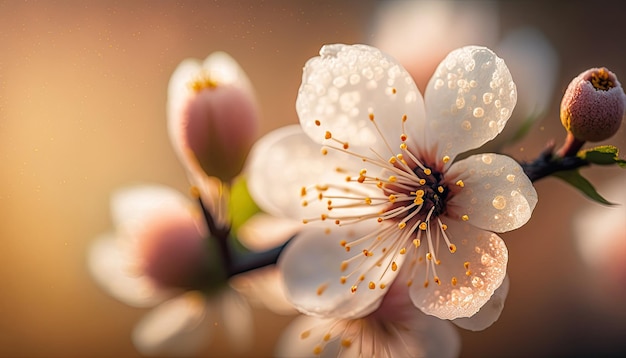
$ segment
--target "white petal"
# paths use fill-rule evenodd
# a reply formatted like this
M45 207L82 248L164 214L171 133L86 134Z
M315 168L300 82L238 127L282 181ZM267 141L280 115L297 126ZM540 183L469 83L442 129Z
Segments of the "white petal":
M423 99L411 76L397 61L375 48L364 45L353 45L334 44L322 46L320 56L312 58L306 63L296 103L296 108L304 131L317 143L334 143L324 139L328 130L334 138L349 143L350 147L372 148L385 157L389 156L387 146L368 116L373 114L387 141L398 143L402 129L402 117L407 115L407 128L413 130L409 135L422 134L424 115ZM398 150L397 146L392 146L394 151Z
M197 292L192 291L168 301L155 308L144 317L135 328L132 335L132 339L135 346L140 353L151 356L157 355L161 356L165 355L181 357L186 356L193 356L210 342L212 330L212 322L207 319L208 309L203 295Z
M402 316L399 320L395 319L391 320L374 314L361 319L354 320L346 319L342 320L324 319L307 316L298 317L285 329L276 347L276 353L278 357L380 357L457 357L460 351L460 338L453 325L444 320L422 314L414 306L400 308L400 312L394 317ZM343 339L350 340L349 348L341 343ZM332 331L330 341L324 337ZM319 355L315 354L317 349L322 351Z
M481 331L491 326L499 318L504 306L505 301L509 290L509 279L507 275L502 284L494 293L490 300L472 317L460 318L453 320L452 322L461 328L473 331Z
M320 356L314 353L316 347L324 342L323 338L331 328L333 323L338 321L335 319L321 318L303 315L296 318L284 329L276 346L275 351L275 356L288 358L297 357L328 357L332 356L336 357L340 346L337 342L331 342L325 347Z
M167 111L167 118L168 132L174 149L178 151L183 148L182 141L182 136L181 132L183 128L180 122L182 118L181 114L183 105L191 94L190 84L201 72L201 63L194 59L186 59L180 63L171 76L168 86ZM176 153L181 157L185 153Z
M441 281L440 285L434 284L431 279L427 287L416 282L410 288L410 295L414 304L425 313L444 319L453 319L473 316L491 297L494 292L501 284L505 277L508 258L508 251L502 239L495 234L478 229L466 223L449 220L445 222L448 226L446 233L452 243L456 245L456 252L452 253L440 249L437 259L441 261L436 267L436 272ZM426 269L425 265L427 260L423 260L417 267L416 275L422 274Z
M469 215L469 223L483 229L496 232L504 232L516 229L526 223L530 218L538 199L537 194L531 182L516 161L507 156L495 154L480 154L471 156L452 165L445 175L445 180L449 183L456 183L459 179L464 182L464 186L447 203L448 216L457 219L464 215Z
M291 241L279 258L278 266L282 273L285 283L287 297L296 308L304 313L321 316L340 317L356 317L365 315L375 309L396 275L389 267L393 258L389 257L382 258L381 245L373 251L373 257L364 257L362 250L371 247L371 240L352 246L349 253L340 244L341 239L350 242L372 232L373 226L360 223L360 225L334 227L328 231L323 227L310 225ZM342 263L354 257L357 258L342 270ZM358 289L353 294L351 290L352 285L357 285ZM348 276L345 283L341 284L341 276ZM376 282L373 289L368 288L369 282ZM378 283L383 283L388 287L380 288ZM397 263L401 266L401 258L396 258ZM364 279L359 280L362 274Z
M148 278L138 275L133 275L131 263L126 255L120 242L110 235L103 235L95 240L89 248L88 255L88 268L90 273L97 283L109 294L115 298L129 305L139 307L150 307L160 302L168 296L168 293L157 288Z
M323 186L333 183L344 185L346 174L337 172L338 167L357 176L361 168L365 167L364 163L359 159L352 158L347 154L332 150L326 155L321 154L320 145L310 140L300 127L295 125L280 128L268 134L259 140L253 147L249 155L246 169L248 187L250 194L257 204L265 211L273 215L287 217L300 221L305 218L318 217L326 211L327 203L317 200L317 192L314 193L311 205L303 206L301 202L310 198L302 197L302 188L308 187Z
M295 220L273 216L263 213L258 213L253 216L242 225L237 232L237 236L239 240L246 248L257 251L265 250L273 248L285 242L299 230L302 228L302 222Z
M146 225L156 217L163 215L189 215L192 206L190 201L178 191L166 186L152 184L150 185L137 185L118 190L113 193L111 200L111 214L114 225L120 233L131 238L136 237Z
M282 276L281 272L274 266L268 266L263 268L257 269L232 277L229 282L233 288L244 295L251 304L260 306L266 308L275 313L283 315L289 315L297 313L295 309L287 299L284 288Z
M452 51L438 67L430 81L425 93L427 117L427 149L437 148L437 160L446 156L453 158L458 154L478 147L495 137L502 131L515 105L517 97L516 86L505 63L490 50L484 47L468 46Z
M220 298L221 302L221 308L222 324L225 328L232 347L238 352L245 352L250 348L253 338L253 325L252 312L250 307L245 299L235 291L229 289L224 291Z
M447 321L435 317L424 315L416 309L412 311L406 311L406 315L405 319L397 323L394 327L395 335L392 335L387 343L390 349L389 357L433 357L440 358L449 357L451 358L459 356L461 345L460 337L454 326Z

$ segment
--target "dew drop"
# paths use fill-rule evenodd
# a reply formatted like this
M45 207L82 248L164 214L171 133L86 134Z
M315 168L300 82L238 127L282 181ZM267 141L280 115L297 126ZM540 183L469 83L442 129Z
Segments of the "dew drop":
M471 130L472 126L470 121L466 120L464 120L461 124L463 129L467 131Z
M491 155L486 154L482 155L482 159L481 157L483 163L488 165L491 164L493 159Z
M496 264L497 262L497 260L489 254L487 253L486 253L481 256L481 261L482 265L487 266L492 266Z
M483 117L484 113L484 111L482 107L475 107L473 111L473 116L477 118L479 118Z
M515 180L515 175L513 174L508 174L506 177L506 179L510 182L514 182Z
M488 105L489 104L493 101L494 97L494 94L490 92L485 92L487 93L484 93L482 98L484 103L484 104Z
M338 88L341 88L347 84L347 81L345 77L343 76L338 76L340 77L336 77L333 81L333 85Z
M353 74L350 76L350 80L349 80L351 85L355 85L359 83L360 81L360 76L357 74Z
M458 97L455 102L456 106L458 109L462 109L465 105L465 101L463 97Z
M481 288L484 286L484 282L480 277L476 276L474 276L471 281L472 285L476 288Z
M510 113L508 108L502 108L500 111L501 117L504 118L508 118L509 114Z
M506 199L501 195L499 195L495 197L492 202L493 207L499 210L501 210L505 208L506 206Z

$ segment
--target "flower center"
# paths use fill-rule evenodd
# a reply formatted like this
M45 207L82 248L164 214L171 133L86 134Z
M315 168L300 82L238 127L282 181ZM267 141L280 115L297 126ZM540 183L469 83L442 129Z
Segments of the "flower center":
M615 86L614 81L611 77L608 71L604 68L601 68L596 71L592 72L589 80L593 86L596 90L600 90L607 91Z
M399 150L394 151L379 128L372 113L368 116L391 155L388 159L372 149L373 156L351 151L348 143L337 138L327 130L325 135L326 145L322 150L322 154L328 154L328 149L339 151L355 157L364 162L381 168L378 176L371 176L365 168L357 174L341 167L336 168L337 173L348 173L345 184L335 183L302 188L302 205L307 206L314 192L319 201L326 201L327 209L319 218L305 219L304 223L316 220L330 220L340 226L375 220L379 225L375 231L349 242L345 240L340 243L349 253L352 248L358 247L360 253L341 263L341 270L346 275L339 277L342 284L352 279L351 291L355 293L362 282L366 282L369 289L386 288L391 281L384 276L387 271L396 272L401 263L408 259L411 269L410 281L406 284L411 285L418 266L424 263L426 267L424 286L428 286L430 280L441 285L436 268L441 262L439 246L445 243L447 252L454 253L457 249L446 233L447 225L442 222L440 217L446 213L446 202L465 186L462 180L452 183L446 182L443 168L450 158L445 156L438 165L436 159L421 160L416 148L410 148L407 134L401 134ZM325 285L318 287L318 295L324 294ZM407 120L406 114L402 119L402 132L405 133L404 124ZM384 268L382 275L373 273L380 267ZM459 218L464 221L470 220L466 214ZM370 210L345 210L358 208ZM438 169L433 170L423 163ZM454 285L456 280L453 276L451 280ZM317 120L316 125L323 125ZM410 257L403 258L408 253Z

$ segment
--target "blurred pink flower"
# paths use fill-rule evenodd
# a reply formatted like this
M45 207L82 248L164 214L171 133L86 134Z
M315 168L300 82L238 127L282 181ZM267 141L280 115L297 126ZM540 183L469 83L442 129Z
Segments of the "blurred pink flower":
M617 205L609 207L593 204L577 213L573 218L573 231L576 248L584 266L583 271L585 276L581 281L585 288L593 297L604 302L601 306L612 312L616 304L619 308L619 311L623 312L623 303L626 296L626 195L624 188L626 177L625 173L620 173L598 188L606 198ZM591 284L592 290L587 289Z
M495 233L517 229L529 219L537 199L535 190L517 162L505 156L494 154L475 155L455 162L457 154L476 148L495 137L503 128L515 104L515 86L503 61L485 47L466 47L453 51L438 67L426 90L425 102L409 74L396 61L374 48L362 45L327 45L321 49L320 56L307 61L296 105L302 128L286 127L269 134L253 150L248 168L250 193L262 209L275 216L302 219L309 225L289 244L279 260L289 299L303 313L325 317L344 318L363 317L376 309L401 268L409 272L406 284L413 302L422 312L445 319L472 317L490 299L505 277L508 254L503 241ZM296 192L301 193L301 202L293 199Z
M175 190L160 185L143 185L120 190L113 195L111 205L113 221L116 229L113 233L104 235L94 242L89 251L88 261L90 272L96 281L112 296L130 305L140 307L154 307L134 329L132 337L134 345L142 354L151 355L192 356L209 343L217 321L225 328L236 347L244 349L251 338L252 323L248 304L236 291L229 289L216 247L207 238L207 229L197 205Z
M429 0L407 1L398 0L382 2L375 14L372 30L374 46L390 54L400 62L414 78L419 88L425 88L430 74L445 55L453 49L470 44L485 46L493 49L507 62L507 66L516 82L518 94L517 104L503 132L483 148L487 151L496 151L518 139L530 128L533 123L547 114L554 98L559 68L559 62L557 52L544 34L535 28L529 27L521 27L504 33L500 30L499 5L497 1L443 1Z

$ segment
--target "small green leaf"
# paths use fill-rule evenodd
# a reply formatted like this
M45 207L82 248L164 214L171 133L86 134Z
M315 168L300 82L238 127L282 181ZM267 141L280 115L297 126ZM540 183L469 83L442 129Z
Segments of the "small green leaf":
M556 172L552 175L563 180L569 184L576 188L589 198L599 203L606 205L616 205L607 200L598 193L591 183L580 174L578 170L572 170L568 171L564 171Z
M240 227L250 218L261 210L256 204L248 192L246 178L242 176L235 179L231 187L231 193L229 206L229 210L232 216L232 225L231 229L233 234L235 235Z
M610 165L617 164L621 167L626 166L626 162L618 157L619 153L619 149L617 147L610 145L606 145L604 146L600 146L585 150L580 151L578 154L579 157L591 163L601 165Z

